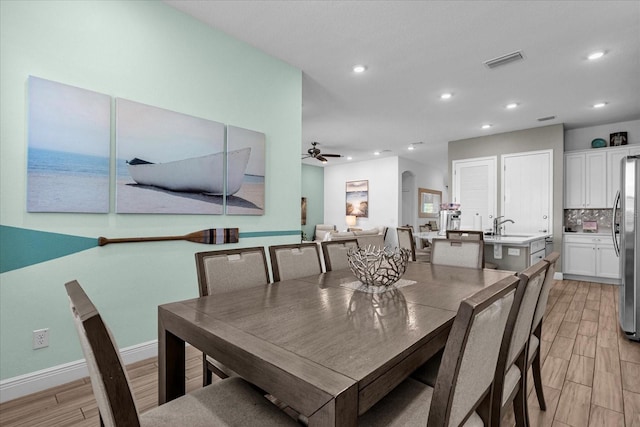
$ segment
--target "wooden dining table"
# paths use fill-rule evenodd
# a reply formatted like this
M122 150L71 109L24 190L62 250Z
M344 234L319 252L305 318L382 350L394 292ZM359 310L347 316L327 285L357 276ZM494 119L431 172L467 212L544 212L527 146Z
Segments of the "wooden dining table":
M158 311L159 355L159 404L165 403L185 393L185 342L204 352L308 418L310 426L356 426L358 415L365 412L444 346L461 300L515 272L443 266L411 262L398 285L382 293L371 293L358 286L356 278L350 270L338 270L307 277L160 305Z

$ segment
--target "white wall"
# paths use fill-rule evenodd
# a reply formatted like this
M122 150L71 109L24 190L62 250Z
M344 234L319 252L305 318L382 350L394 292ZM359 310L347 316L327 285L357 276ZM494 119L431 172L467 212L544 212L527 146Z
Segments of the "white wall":
M621 122L603 125L566 130L564 133L564 146L565 152L578 150L591 149L591 141L596 138L602 138L609 143L609 134L617 132L628 132L628 144L640 144L640 120Z
M374 160L324 167L324 223L337 225L338 229L346 229L345 218L345 208L346 204L345 191L346 181L369 180L369 218L358 218L357 227L365 229L381 226L392 227L387 234L386 244L393 247L397 245L397 238L395 227L404 223L403 218L411 218L410 222L416 230L418 223L417 212L417 187L443 191L443 200L448 199L446 164L441 170L410 160L398 157L391 157ZM402 179L403 172L409 172L413 175L411 193L415 200L413 204L406 203L413 212L408 216L403 216Z
M365 229L381 226L395 227L399 220L399 197L401 184L398 173L398 157L389 157L363 162L357 162L341 165L324 167L324 222L328 224L335 224L340 231L347 228L345 220L346 212L346 181L369 180L369 218L358 218L357 227ZM387 234L387 243L392 244L388 239L395 234L395 229Z

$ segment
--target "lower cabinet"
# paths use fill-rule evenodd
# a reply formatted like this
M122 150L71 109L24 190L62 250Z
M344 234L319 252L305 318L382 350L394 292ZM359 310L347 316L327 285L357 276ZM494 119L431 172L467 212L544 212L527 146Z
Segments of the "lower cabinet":
M569 274L611 279L620 279L620 274L619 259L616 255L614 250L613 243L610 236L603 235L595 236L586 236L566 235L564 236L563 267L563 274Z

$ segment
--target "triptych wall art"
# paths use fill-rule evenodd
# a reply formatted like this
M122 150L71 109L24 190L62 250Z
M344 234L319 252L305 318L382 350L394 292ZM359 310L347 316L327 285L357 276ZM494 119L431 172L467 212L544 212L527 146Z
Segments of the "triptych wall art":
M115 98L115 188L117 213L171 214L214 214L263 215L265 204L265 134L120 98ZM111 96L29 76L29 139L27 211L35 212L109 213L110 170Z

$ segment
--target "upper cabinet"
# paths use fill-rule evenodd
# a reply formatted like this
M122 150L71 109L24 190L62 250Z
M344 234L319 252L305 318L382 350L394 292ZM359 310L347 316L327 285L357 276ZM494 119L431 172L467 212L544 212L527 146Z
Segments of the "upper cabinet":
M453 202L461 204L461 229L473 229L475 215L480 216L483 229L490 228L497 211L496 200L497 184L496 171L497 157L491 157L456 160L452 161L453 179Z
M583 153L585 152L565 154L565 208L570 209L578 209L582 208L593 209L604 208L608 207L606 189L607 176L606 169L606 150Z
M619 149L618 148L607 151L607 206L612 208L616 193L620 189L621 159L628 155L640 155L640 146L632 146Z

